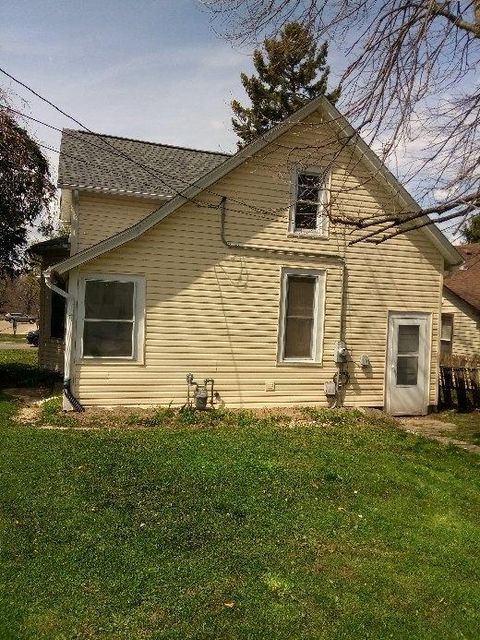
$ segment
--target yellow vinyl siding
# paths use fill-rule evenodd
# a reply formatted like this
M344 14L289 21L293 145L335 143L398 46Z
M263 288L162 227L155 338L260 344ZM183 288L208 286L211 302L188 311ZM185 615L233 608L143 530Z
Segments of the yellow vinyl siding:
M377 246L365 243L348 247L350 228L330 224L329 239L297 238L288 234L288 218L291 193L291 166L285 171L287 148L308 140L310 145L327 135L321 126L297 127L199 195L196 201L219 205L219 194L228 196L226 234L228 241L278 248L323 252L333 257L314 258L246 250L230 250L221 243L219 211L188 203L138 238L82 266L79 273L116 273L146 276L146 337L145 364L85 362L74 365L74 389L85 405L121 405L184 404L186 391L185 376L190 371L197 378L214 377L216 390L228 406L258 407L303 404L326 404L324 381L331 380L336 370L333 360L334 346L340 335L341 268L335 256L346 257L347 271L345 338L353 362L349 366L351 377L344 403L350 406L383 406L388 311L424 311L432 313L432 348L429 402L436 403L438 344L438 326L443 266L443 258L423 233L417 231ZM277 350L281 267L327 270L323 350L322 364L277 364ZM332 180L332 214L370 216L392 208L392 195L374 180L366 181L367 171L345 151L339 156ZM96 200L96 217L114 216L117 204ZM369 356L372 366L365 372L358 364L363 353ZM304 153L304 164L317 165L310 150ZM334 192L347 184L349 191L337 197ZM275 382L275 391L266 391L266 382ZM278 210L278 214L264 213L265 209ZM257 208L248 210L239 200ZM319 125L317 116L309 124Z
M444 289L444 294L442 300L442 313L453 314L453 332L452 355L470 357L474 355L480 356L480 313L475 311L471 306L448 290Z
M78 220L77 232L78 236L77 251L81 251L119 232L141 220L154 210L161 206L162 201L145 200L138 198L117 197L108 195L85 192L80 192L77 210Z

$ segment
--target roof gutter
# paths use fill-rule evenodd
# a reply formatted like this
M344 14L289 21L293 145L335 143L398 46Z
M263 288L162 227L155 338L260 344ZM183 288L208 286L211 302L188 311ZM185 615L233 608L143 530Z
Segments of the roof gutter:
M325 96L317 96L293 114L213 169L190 186L185 188L182 195L178 195L169 200L143 219L130 227L86 249L55 265L55 269L59 274L64 273L119 246L138 237L153 226L161 221L188 201L194 199L197 195L273 141L292 127L321 107L329 118L324 121L326 125L336 125L343 133L355 140L350 142L358 151L361 156L374 170L374 175L382 177L391 193L400 199L406 208L414 212L422 209L400 184L355 130ZM449 266L463 263L463 258L448 240L433 223L423 230L442 255Z

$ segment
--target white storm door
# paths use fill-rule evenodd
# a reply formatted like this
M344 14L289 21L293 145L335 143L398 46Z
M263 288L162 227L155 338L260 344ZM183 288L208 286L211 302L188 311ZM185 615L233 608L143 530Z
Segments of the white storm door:
M391 313L389 317L389 331L386 382L386 410L393 415L417 415L427 413L428 405L430 342L430 316L426 314L404 313Z

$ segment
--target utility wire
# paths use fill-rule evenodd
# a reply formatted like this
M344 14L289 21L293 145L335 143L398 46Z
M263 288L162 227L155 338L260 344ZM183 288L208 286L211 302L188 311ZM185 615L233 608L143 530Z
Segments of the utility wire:
M99 138L105 144L113 150L117 156L119 155L125 159L128 160L162 182L162 184L172 190L178 196L195 204L195 200L172 186L160 177L160 173L170 179L179 180L188 186L192 186L191 182L186 181L181 178L170 175L164 171L154 169L152 174L152 168L139 162L107 141L104 137L92 130L76 118L59 107L47 98L36 91L31 87L6 71L6 70L0 67L0 72L18 84L26 89L38 98L75 123L89 133ZM257 212L263 212L263 209L251 205L235 198L229 198L239 204ZM220 198L225 196L210 190L208 192ZM46 126L53 126L38 120L37 122Z
M103 152L118 156L119 154L113 151L106 149L78 134L83 132L74 132L63 130L49 123L45 122L25 113L12 108L12 107L0 103L0 108L4 108L22 117L33 121L56 131L63 135L77 139L83 144L83 143L99 149ZM286 219L287 217L284 212L285 208L284 206L273 209L265 209L248 204L234 196L230 196L229 200L261 214L256 216L252 214L249 215L258 219L277 220ZM64 156L69 157L86 164L92 164L81 158L79 158L67 152L48 147L47 145L40 145L54 152L60 153ZM185 184L191 185L191 183L184 180L175 174L171 179L177 179ZM209 193L221 198L221 195L207 188L204 192ZM230 211L241 213L247 213L243 210L240 210L230 207ZM101 138L101 134L92 134ZM152 193L144 195L161 195ZM152 167L148 166L149 169L156 170ZM200 202L195 199L195 203ZM338 221L343 221L339 217ZM102 167L99 163L97 166ZM351 220L349 223L353 224Z
M51 124L38 119L30 115L15 109L7 105L0 103L0 108L4 108L22 117L30 120L60 133L65 136L79 140L82 144L86 144L99 149L104 152L118 157L120 155L116 148L112 151L109 149L104 148L79 134L83 132L73 132L64 130ZM234 197L229 197L230 200L246 207L260 212L264 216L273 215L271 216L279 217L278 213L284 209L265 210L248 204ZM40 144L45 148L56 153L60 153L65 156L70 157L86 164L92 164L87 161L64 151L60 151L54 148L51 148L44 144ZM163 173L168 176L173 180L178 180L189 186L192 184L176 174ZM219 197L224 197L211 190L205 188L205 191ZM155 171L154 167L141 164L144 170L150 169ZM92 134L97 137L103 140L102 134ZM168 187L170 188L170 183L163 183ZM230 209L234 212L240 210ZM102 166L98 163L97 167ZM159 194L149 194L152 195L161 195Z
M160 177L160 173L172 180L178 180L191 187L192 184L178 176L174 176L170 175L164 171L156 170L137 161L128 154L117 148L106 140L101 134L96 133L76 118L62 109L47 98L36 91L31 87L0 67L0 72L27 90L61 114L74 122L83 129L101 140L106 145L113 150L114 155L122 157L131 162L157 179L166 187L172 190L176 195L193 204L197 204L197 201L177 189ZM273 213L277 210L268 211L232 197L230 199L247 208L253 211L260 212L264 218L267 213ZM60 131L58 128L10 108L6 107L14 112L55 130ZM366 239L390 228L387 225L386 229L369 234L363 238L352 242L350 244ZM222 194L219 194L207 188L205 191L220 198L226 197ZM108 151L100 147L82 138L82 142L86 142L103 150ZM75 137L80 137L62 131L62 134L66 133ZM216 208L216 205L207 205L211 208ZM50 151L59 152L51 147ZM48 148L45 144L41 146ZM434 220L430 222L434 225Z
M64 155L84 164L97 168L102 165L97 165L84 159L53 147L39 142L38 145L43 148L55 153ZM237 209L232 207L228 207L230 212L238 213L244 215L260 220L265 220L264 216L262 217L248 211ZM193 203L200 208L206 208L216 210L218 209L218 205L197 200ZM117 190L119 195L125 194L128 195L128 191ZM286 218L285 215L281 217L277 215L273 219L273 213L271 220ZM92 193L103 191L93 188L91 190ZM150 194L140 194L146 196ZM151 194L152 195L159 195L157 194Z

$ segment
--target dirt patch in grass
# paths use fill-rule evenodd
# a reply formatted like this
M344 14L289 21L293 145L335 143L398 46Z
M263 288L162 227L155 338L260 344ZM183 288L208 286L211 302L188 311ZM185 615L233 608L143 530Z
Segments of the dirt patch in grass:
M452 412L447 414L437 414L434 416L427 416L399 418L397 421L398 426L405 430L437 441L447 445L450 444L464 449L474 453L480 454L480 437L477 445L472 437L472 426L466 417L467 427L459 428L458 419L458 415L467 416L474 418L475 414L457 414L457 418ZM473 429L477 428L473 424Z
M388 417L375 414L369 415L357 410L346 409L334 410L305 407L297 407L286 409L261 409L255 410L233 409L229 410L219 409L201 412L188 408L179 409L168 407L144 408L119 407L113 408L88 408L82 413L63 411L61 395L45 399L40 392L25 392L21 388L9 391L21 404L17 417L19 423L27 422L43 429L113 430L142 430L158 428L167 429L183 428L198 429L221 427L233 427L238 428L254 426L259 427L278 426L289 429L308 427L314 425L324 429L345 426L349 424L374 423L378 421L388 422Z

